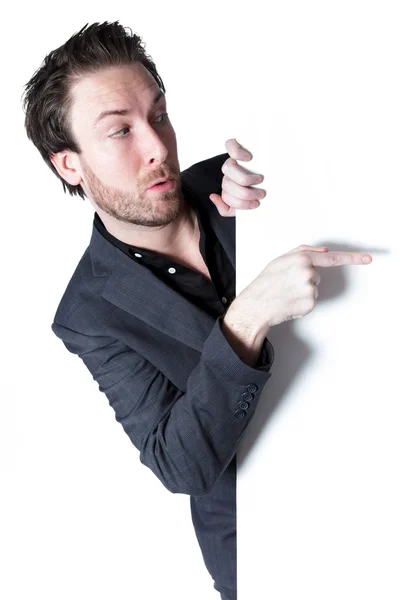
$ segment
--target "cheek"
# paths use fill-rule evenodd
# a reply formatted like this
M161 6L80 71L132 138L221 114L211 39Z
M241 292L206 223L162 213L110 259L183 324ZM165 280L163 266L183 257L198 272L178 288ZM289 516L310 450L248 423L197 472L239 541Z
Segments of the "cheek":
M135 158L124 143L120 143L115 143L93 154L92 161L94 171L98 176L103 181L109 185L116 187L124 187L126 184L132 186L132 180L136 171L136 162Z

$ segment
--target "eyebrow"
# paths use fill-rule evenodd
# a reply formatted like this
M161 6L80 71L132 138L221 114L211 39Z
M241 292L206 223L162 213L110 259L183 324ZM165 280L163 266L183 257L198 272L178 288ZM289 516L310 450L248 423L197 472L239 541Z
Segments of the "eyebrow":
M128 109L112 109L110 110L106 110L101 112L95 120L92 127L95 127L99 122L99 121L108 116L113 115L117 115L124 116L130 113L132 111ZM156 96L152 99L151 108L155 106L161 98L166 98L164 93L161 89Z

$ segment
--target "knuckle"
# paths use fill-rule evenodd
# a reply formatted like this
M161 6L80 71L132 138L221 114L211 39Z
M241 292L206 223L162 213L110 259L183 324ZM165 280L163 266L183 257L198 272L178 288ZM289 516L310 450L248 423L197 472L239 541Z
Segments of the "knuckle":
M226 173L226 172L232 168L232 166L236 164L236 161L231 157L229 157L224 163L221 170L225 175Z
M332 266L338 265L340 262L340 257L337 253L333 252L329 258L329 261Z
M299 266L303 268L305 268L309 266L309 258L307 254L303 253L298 253L293 255L294 259L298 265Z
M243 193L244 199L248 200L252 200L254 197L254 190L251 188L244 188Z
M306 279L306 281L310 281L314 279L315 275L315 271L313 267L312 267L308 264L306 264L303 270L304 275Z
M316 304L316 298L314 293L314 289L311 289L307 298L306 303L307 309L309 312L315 308Z
M314 299L315 293L315 288L312 282L307 282L305 286L307 298L309 299L310 298Z
M243 174L243 185L249 186L258 184L258 175L253 173L245 173L247 174Z
M242 171L239 174L239 183L243 186L247 187L251 185L253 183L251 177L251 176L249 173Z

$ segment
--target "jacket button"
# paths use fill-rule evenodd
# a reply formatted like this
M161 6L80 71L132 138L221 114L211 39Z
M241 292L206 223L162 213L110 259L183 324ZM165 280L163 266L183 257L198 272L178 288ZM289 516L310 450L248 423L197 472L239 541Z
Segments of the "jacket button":
M243 410L237 410L234 414L235 417L239 419L242 419L246 416L246 412Z
M254 395L250 393L246 392L242 394L242 399L246 402L250 402L254 399Z
M255 384L249 384L246 389L247 389L247 391L251 393L255 393L258 389L258 386Z
M249 408L250 404L248 402L244 401L239 401L238 406L239 409L246 410Z

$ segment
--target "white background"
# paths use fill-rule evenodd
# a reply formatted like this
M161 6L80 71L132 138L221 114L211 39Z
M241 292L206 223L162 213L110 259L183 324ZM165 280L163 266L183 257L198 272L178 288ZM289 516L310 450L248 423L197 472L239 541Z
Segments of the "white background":
M6 9L1 40L2 80L2 303L3 379L0 421L2 575L0 593L8 600L165 598L211 600L219 597L203 564L191 522L188 496L170 494L140 461L138 455L80 358L69 353L49 328L62 293L90 239L93 212L89 201L63 194L62 187L25 135L21 102L22 89L47 54L87 23L118 20L141 36L165 83L169 115L176 131L181 171L196 162L225 152L225 141L234 136L255 154L248 168L264 174L267 196L256 211L237 211L237 294L273 259L302 243L371 253L372 265L323 269L317 308L304 319L274 327L269 336L277 353L272 375L240 448L241 467L238 478L239 599L400 599L399 442L398 315L400 117L398 20L395 2L280 2L131 3L123 2L14 4Z

